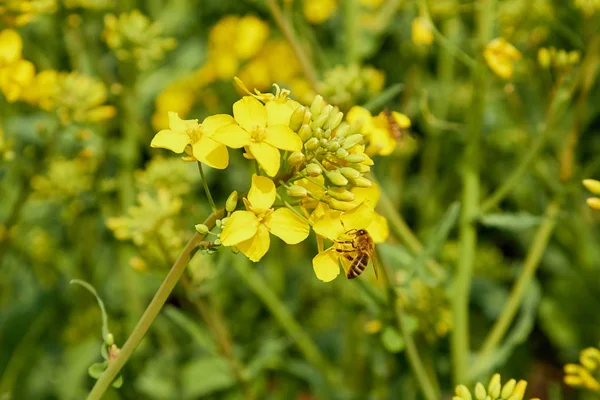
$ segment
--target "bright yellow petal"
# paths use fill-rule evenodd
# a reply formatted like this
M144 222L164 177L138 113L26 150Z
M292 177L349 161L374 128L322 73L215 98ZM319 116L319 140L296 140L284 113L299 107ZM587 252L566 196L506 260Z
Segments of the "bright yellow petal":
M151 147L156 148L161 148L168 149L176 153L182 153L186 146L190 143L189 137L186 133L180 132L175 132L171 130L160 130L154 137L151 143Z
M184 120L179 117L178 113L174 112L169 112L169 126L172 131L177 132L185 133L189 130L198 129L198 119Z
M342 213L341 220L346 231L354 229L367 229L367 228L373 219L375 214L373 207L369 202L364 202L357 207L347 212Z
M253 97L249 96L245 96L240 100L233 104L233 111L234 117L238 124L247 131L251 132L257 128L264 129L267 122L267 113L262 103Z
M279 150L267 143L263 142L251 142L249 146L249 150L258 162L260 166L264 169L267 174L272 177L276 175L279 170L280 164L280 155Z
M250 136L248 132L238 125L234 123L226 125L219 128L214 131L211 136L214 140L227 146L234 149L241 148L250 144Z
M362 125L361 131L365 132L373 128L372 118L372 114L366 109L362 107L358 106L353 106L346 114L346 119L348 123Z
M20 36L15 30L9 29L4 30L0 31L0 66L10 64L20 59L22 51L22 41Z
M325 251L318 254L313 258L312 262L314 271L317 278L324 282L329 282L336 278L339 275L340 271L338 260L338 256L336 252L333 248L330 248Z
M310 228L307 222L289 209L281 208L276 210L266 218L265 223L271 233L280 238L288 244L296 244L301 242L307 238L310 232Z
M267 126L284 125L289 125L290 118L295 109L299 106L299 103L289 99L285 102L277 101L269 101L265 106L267 113Z
M265 142L266 142L279 149L291 151L300 151L302 148L302 141L298 135L294 132L286 125L276 125L267 127L265 131Z
M263 224L259 224L256 235L247 240L242 242L237 245L238 249L244 254L252 261L257 262L265 255L268 250L270 246L270 237L269 232Z
M206 135L203 135L199 141L192 144L192 153L195 158L204 164L217 169L225 169L228 165L229 158L226 146L215 141Z
M275 185L271 179L253 174L251 187L247 197L253 209L265 210L270 209L274 202L276 197L276 190Z
M319 235L331 240L336 240L346 232L349 228L344 229L341 220L341 212L337 211L332 211L327 213L316 221L313 226L313 230Z
M249 211L235 211L229 218L220 235L221 243L225 246L231 246L247 240L254 236L258 230L259 222L255 214Z
M375 243L382 243L388 238L389 234L389 230L388 226L387 219L381 215L376 212L371 222L367 228L367 230L370 235Z
M225 114L218 114L216 115L210 116L204 119L202 123L204 135L212 136L215 131L219 128L231 124L235 124L235 121L232 116Z
M367 188L355 187L350 190L355 196L354 200L359 204L368 201L373 205L377 204L381 195L381 190L377 184L373 183L371 187Z

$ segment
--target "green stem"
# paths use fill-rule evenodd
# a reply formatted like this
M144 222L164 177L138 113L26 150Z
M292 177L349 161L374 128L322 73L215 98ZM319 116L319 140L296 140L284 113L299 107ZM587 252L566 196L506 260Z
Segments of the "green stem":
M168 297L173 290L183 273L196 248L201 244L205 236L198 233L195 233L186 245L175 262L140 319L133 331L121 349L119 354L115 359L111 360L108 367L96 382L86 400L99 400L103 395L130 357L141 341L162 308ZM225 210L221 209L209 216L203 223L211 230L217 219L222 218Z
M217 209L213 199L203 170L202 163L198 161L199 162L197 162L203 185L208 201L211 207L212 212L215 213Z
M451 339L451 354L454 385L466 383L470 348L469 325L469 305L471 282L477 244L476 218L478 210L480 192L479 161L480 145L487 86L487 69L481 67L473 69L474 91L471 116L462 170L462 212L459 227L459 257L457 266L452 298L453 324L454 328ZM491 37L491 25L493 14L494 0L479 0L479 13L477 17L479 60L482 60L482 50Z
M507 331L517 312L525 294L540 263L542 257L547 246L557 221L557 215L560 209L560 200L555 198L548 206L545 213L545 218L535 234L532 244L527 254L522 271L515 284L509 297L493 327L487 336L482 347L478 357L478 361L483 359L494 351L501 341Z
M343 0L343 7L344 27L345 35L345 41L346 63L350 65L358 63L360 61L357 49L358 37L360 31L357 27L357 21L358 7L357 0Z
M292 27L288 21L284 18L280 9L275 0L266 0L267 5L276 23L284 36L292 48L313 91L318 92L318 86L317 75L306 53L294 32Z

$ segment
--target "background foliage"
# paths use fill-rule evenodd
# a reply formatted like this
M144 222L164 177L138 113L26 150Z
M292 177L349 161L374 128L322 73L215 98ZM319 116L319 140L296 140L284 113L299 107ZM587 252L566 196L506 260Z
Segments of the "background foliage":
M231 79L238 75L248 87L268 91L273 81L292 90L294 98L309 104L316 90L344 111L358 103L377 113L385 107L409 115L415 139L406 136L390 156L376 158L374 171L384 194L380 205L394 235L379 249L405 317L403 327L413 339L429 376L437 375L440 396L451 396L454 384L488 380L493 372L529 381L528 397L555 399L594 398L594 393L577 391L562 384L563 364L577 361L579 351L600 341L600 242L597 213L587 207L581 179L600 176L599 89L596 80L600 58L600 3L594 0L426 1L284 1L280 18L307 55L308 71L273 18L272 1L168 1L0 0L0 27L15 29L23 41L21 58L35 66L36 75L7 61L12 38L5 39L0 56L0 297L0 399L81 399L94 384L87 367L101 360L101 314L93 296L68 282L75 277L91 283L104 301L116 344L122 345L192 231L210 212L195 165L149 145L154 134L165 126L168 110L193 119L230 110L239 95ZM357 282L340 277L328 285L316 279L311 267L314 240L290 247L275 239L270 252L257 265L227 251L196 254L185 276L123 372L123 386L108 393L106 399L293 398L412 399L422 396L407 356L407 344L390 307L376 301L386 290L369 269ZM208 169L207 180L217 203L223 204L231 190L246 191L250 184L245 159L234 154L226 172ZM489 352L479 352L525 271L532 273L518 289L525 296L515 304L516 317ZM514 61L484 57L484 46L499 36L519 49ZM500 46L500 58L512 52ZM432 262L442 274L431 274Z

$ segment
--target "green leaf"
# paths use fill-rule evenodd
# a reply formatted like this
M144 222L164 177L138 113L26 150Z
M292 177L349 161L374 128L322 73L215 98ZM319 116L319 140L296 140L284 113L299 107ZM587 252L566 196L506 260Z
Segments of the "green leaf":
M481 215L478 220L484 226L508 230L522 230L531 228L537 226L543 218L526 212L519 212L517 213L493 213Z
M400 352L404 349L405 345L405 341L400 334L395 328L388 326L383 331L381 335L381 339L384 346L388 351L392 353L396 353Z
M92 364L88 369L88 372L89 376L97 380L100 376L105 370L107 366L107 362L105 361L106 362L101 362Z
M117 389L121 387L123 383L123 377L124 376L120 375L112 382L112 386Z
M223 357L215 356L208 356L197 359L183 367L181 375L183 398L197 398L211 394L215 392L230 388L236 384L235 376L229 364Z

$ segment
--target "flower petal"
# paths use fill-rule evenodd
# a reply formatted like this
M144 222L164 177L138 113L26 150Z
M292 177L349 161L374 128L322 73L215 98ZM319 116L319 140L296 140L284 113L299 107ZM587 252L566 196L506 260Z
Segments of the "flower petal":
M231 148L237 149L249 145L250 141L250 134L240 126L234 123L220 127L212 133L211 138L218 142L223 144Z
M288 244L296 244L301 242L308 237L310 230L308 223L302 218L287 208L281 208L276 210L266 218L265 223L270 232L284 241Z
M252 261L257 262L265 255L268 250L270 246L270 237L269 232L266 227L261 223L258 227L256 234L249 239L238 244L237 246L239 250L243 253Z
M371 187L367 188L357 187L352 188L351 191L355 196L354 201L357 201L357 205L360 203L367 201L373 205L377 204L381 195L381 190L377 184L373 183Z
M203 135L198 142L192 144L192 153L195 158L201 162L213 168L220 169L225 169L228 165L229 158L226 146L215 141L206 135Z
M253 97L249 96L245 96L240 100L233 104L233 111L234 117L238 124L247 131L251 132L257 128L264 129L267 122L267 113L262 103Z
M213 115L208 117L203 120L202 124L204 132L204 135L212 136L215 131L219 128L231 124L235 124L235 121L232 116L225 114L219 114Z
M315 256L312 261L314 271L318 279L324 282L329 282L336 278L339 275L340 271L338 260L338 256L336 252L333 247L332 247L320 253Z
M199 124L197 119L184 120L179 117L178 113L174 112L169 112L169 126L172 131L184 133L189 130L197 129Z
M260 166L264 169L267 174L272 177L276 175L279 170L280 164L280 155L279 150L267 143L263 142L251 142L249 146L249 150L258 162Z
M225 246L231 246L247 240L254 236L258 230L259 222L255 214L249 211L235 211L229 218L220 235L221 243Z
M346 212L342 213L341 218L345 231L356 229L367 229L374 217L375 213L372 205L368 201L363 203L351 210Z
M185 133L181 132L177 132L170 130L160 130L154 137L151 142L151 148L161 148L168 149L176 153L182 153L186 146L190 143L189 136Z
M340 216L341 216L341 212L337 211L330 211L316 221L313 226L313 230L319 235L325 237L330 240L336 240L343 235L346 230L342 224Z
M275 185L271 179L259 175L253 174L251 187L247 197L253 208L263 210L270 209L274 202L276 197L276 190Z
M387 219L381 215L376 212L373 218L367 229L368 233L372 238L375 243L381 243L385 241L389 235L389 229Z
M273 126L282 124L288 126L292 114L295 110L300 104L293 100L286 98L285 102L278 101L276 100L270 101L265 104L265 108L267 112L267 126Z
M302 141L298 135L294 132L286 125L276 125L274 126L270 126L265 129L265 142L266 142L279 149L291 151L300 151L302 148Z

